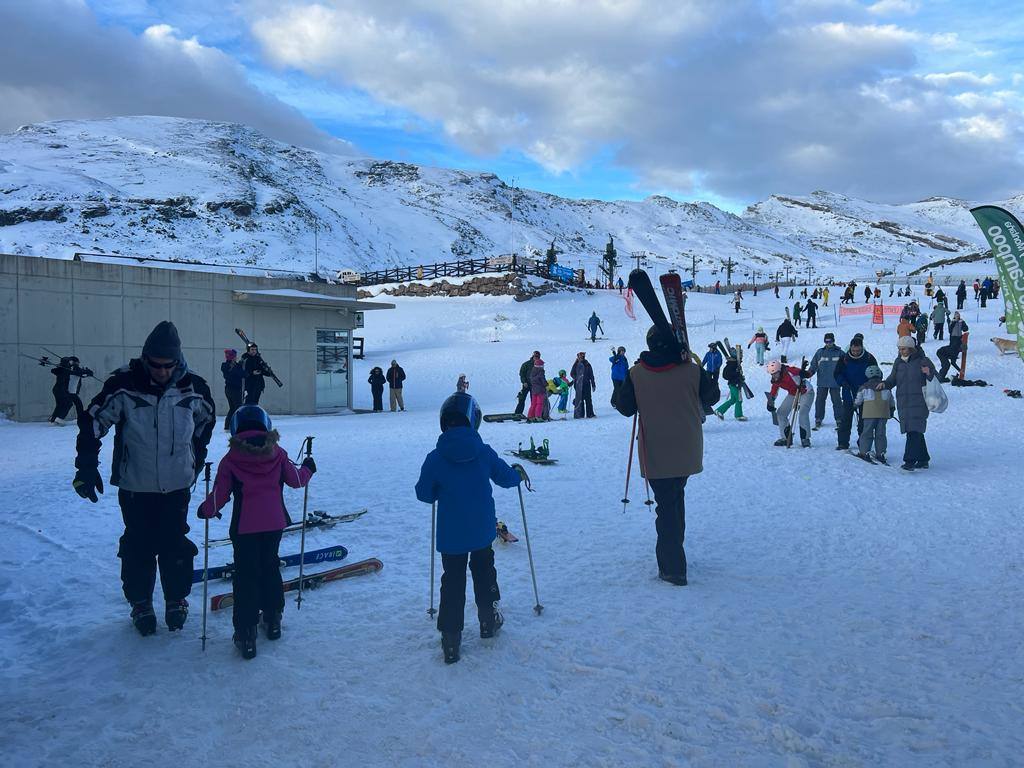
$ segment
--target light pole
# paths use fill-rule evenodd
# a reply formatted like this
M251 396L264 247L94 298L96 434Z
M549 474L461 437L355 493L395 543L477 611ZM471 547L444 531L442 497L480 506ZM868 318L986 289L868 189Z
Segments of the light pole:
M318 262L318 220L315 216L313 221L314 233L314 273L319 277Z

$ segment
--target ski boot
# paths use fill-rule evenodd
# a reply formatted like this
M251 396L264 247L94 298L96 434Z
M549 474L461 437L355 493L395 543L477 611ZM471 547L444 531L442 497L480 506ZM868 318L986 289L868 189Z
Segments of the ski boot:
M236 630L233 637L233 641L244 659L250 660L255 657L257 653L256 644L257 626L253 626L242 630Z
M819 421L815 421L813 428L812 426L812 431L818 431L821 427L823 422Z
M918 461L915 466L916 469L920 469L927 470L929 467L929 461Z
M724 415L723 413L716 410L714 411L715 415L720 419L718 420L724 421L725 419Z
M736 421L743 422L748 421L748 417L744 416L738 416L737 418L736 416Z
M660 579L676 586L687 586L687 579L685 575L678 575L670 574L660 571L659 572L659 579Z
M784 438L780 438L773 443L773 446L778 447L785 447L788 443L787 439L783 437Z
M866 453L857 452L856 457L870 464L875 464L874 460Z
M278 640L281 636L281 612L273 612L269 613L263 612L262 619L265 637L269 640Z
M801 446L807 448L811 446L811 442L808 433L803 427L800 428Z
M504 620L497 600L493 605L491 616L481 619L480 624L480 635L481 639L489 639L494 637L503 624Z
M873 458L876 463L888 466L888 462L884 454L879 454L875 453Z
M167 601L165 607L165 622L169 631L174 631L181 630L187 618L189 605L185 598L180 600L175 600Z
M442 632L441 639L441 644L444 656L444 660L446 664L452 664L458 662L460 658L461 632L454 632L450 633Z
M156 631L156 618L151 599L132 603L131 619L138 632L143 636L153 635Z
M900 469L904 470L909 472L915 470L915 464L909 462L905 462L901 465Z

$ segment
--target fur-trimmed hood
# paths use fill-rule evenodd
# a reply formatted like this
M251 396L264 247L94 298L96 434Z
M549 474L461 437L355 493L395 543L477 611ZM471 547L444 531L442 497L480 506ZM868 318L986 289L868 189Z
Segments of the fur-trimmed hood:
M275 428L267 432L252 430L239 433L229 439L229 448L244 456L264 457L271 456L275 453L275 449L279 442L280 434Z

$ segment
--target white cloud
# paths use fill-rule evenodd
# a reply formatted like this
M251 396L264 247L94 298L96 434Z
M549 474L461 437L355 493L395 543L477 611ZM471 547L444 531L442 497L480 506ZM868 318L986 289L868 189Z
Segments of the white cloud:
M885 200L903 200L941 193L969 198L1019 186L1024 175L1014 143L1024 119L990 92L998 81L995 75L958 72L915 73L923 56L963 47L957 35L869 21L912 9L912 4L880 3L871 14L864 5L843 0L783 0L773 13L759 0L711 4L698 0L447 0L320 0L246 0L241 9L269 61L360 90L442 126L449 138L463 149L487 156L509 149L524 152L554 172L572 171L612 147L614 160L654 188L700 188L728 197L749 199L777 191L825 188ZM984 134L994 150L981 157L976 144Z
M0 5L0 50L4 50L4 65L0 70L0 131L9 131L27 123L56 119L76 119L145 114L245 123L277 139L329 151L349 151L350 147L320 131L296 110L251 86L240 64L220 50L202 45L194 38L183 39L175 29L165 24L151 26L138 36L122 28L101 26L82 0L34 0L10 11L10 4Z
M870 13L881 16L902 15L913 15L920 9L920 3L916 0L879 0L866 8Z

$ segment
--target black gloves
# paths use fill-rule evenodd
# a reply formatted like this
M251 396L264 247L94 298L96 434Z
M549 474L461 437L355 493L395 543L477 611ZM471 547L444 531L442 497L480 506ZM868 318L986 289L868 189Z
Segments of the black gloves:
M303 461L301 466L309 470L311 474L315 474L317 471L317 467L315 462L312 456L307 456Z
M97 492L103 494L103 484L97 468L90 468L88 469L78 469L72 483L74 489L78 495L95 503L98 501Z

